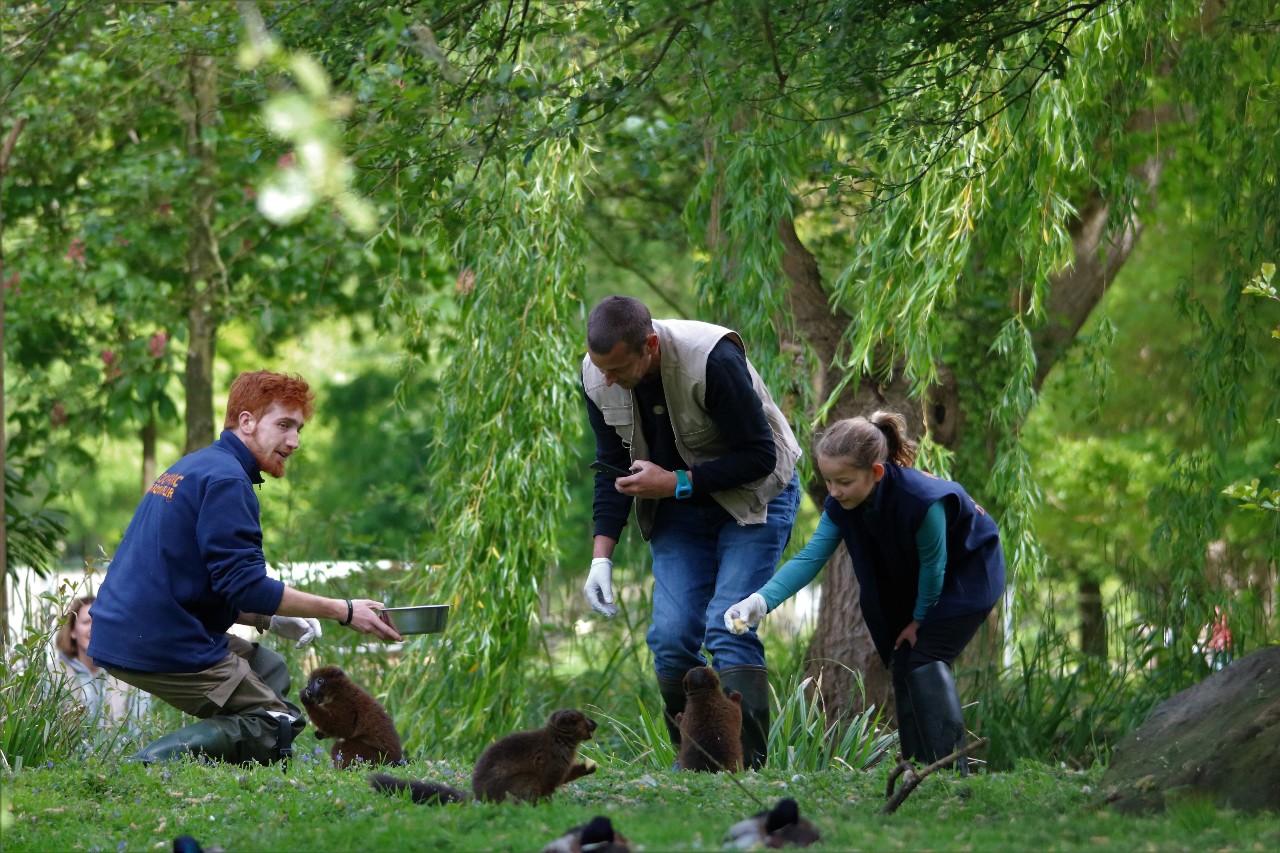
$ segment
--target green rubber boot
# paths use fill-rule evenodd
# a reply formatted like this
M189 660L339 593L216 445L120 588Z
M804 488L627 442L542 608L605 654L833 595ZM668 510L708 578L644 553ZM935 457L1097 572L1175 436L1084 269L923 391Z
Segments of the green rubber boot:
M167 762L189 756L238 764L258 763L267 764L289 757L292 753L292 742L305 726L305 720L300 713L275 715L264 710L236 715L215 715L163 736L150 744L133 756L130 760L145 763Z
M743 722L741 738L743 750L744 769L758 770L764 767L768 756L768 738L770 727L770 694L767 669L763 667L747 666L738 666L719 671L722 688L726 691L735 690L741 694Z

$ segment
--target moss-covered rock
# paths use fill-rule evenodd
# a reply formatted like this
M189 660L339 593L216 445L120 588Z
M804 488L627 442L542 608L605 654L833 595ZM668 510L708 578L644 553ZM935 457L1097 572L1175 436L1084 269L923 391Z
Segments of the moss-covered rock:
M1197 798L1242 811L1280 811L1280 646L1272 646L1254 652L1160 704L1143 724L1117 744L1103 782L1109 800L1117 810L1129 813L1157 812L1188 798Z

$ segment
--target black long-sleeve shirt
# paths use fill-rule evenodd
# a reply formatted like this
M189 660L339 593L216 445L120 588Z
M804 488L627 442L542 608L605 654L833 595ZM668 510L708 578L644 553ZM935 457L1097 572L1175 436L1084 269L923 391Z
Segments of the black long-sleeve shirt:
M776 446L762 403L754 391L744 351L728 338L722 339L708 355L705 398L707 410L729 451L719 458L690 467L678 451L660 375L643 381L633 390L641 416L640 430L650 450L650 461L668 470L691 469L694 491L690 503L713 504L712 492L737 487L769 475L776 463ZM596 473L593 509L594 534L619 539L634 499L617 491L612 476ZM606 423L600 409L587 397L588 416L596 438L597 458L625 469L632 462L616 431Z

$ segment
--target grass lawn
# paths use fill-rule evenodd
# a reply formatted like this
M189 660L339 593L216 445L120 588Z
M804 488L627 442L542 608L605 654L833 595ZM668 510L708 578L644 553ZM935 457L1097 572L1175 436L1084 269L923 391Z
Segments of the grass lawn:
M541 806L477 803L432 808L374 793L368 786L365 771L332 769L325 754L313 751L292 762L288 768L179 764L147 767L125 763L74 763L25 769L3 777L3 851L169 851L174 837L185 833L229 851L535 851L570 827L603 813L638 851L720 850L729 824L790 795L823 833L822 850L908 850L1045 851L1106 850L1280 850L1280 815L1254 816L1219 810L1202 802L1184 802L1164 815L1138 818L1116 814L1100 803L1101 768L1079 772L1029 763L1011 772L961 778L939 773L926 778L894 815L881 815L888 767L862 772L827 771L798 775L770 770L731 777L632 767L604 761L596 774L570 784ZM393 771L398 775L441 780L467 789L469 771L463 762L416 762Z

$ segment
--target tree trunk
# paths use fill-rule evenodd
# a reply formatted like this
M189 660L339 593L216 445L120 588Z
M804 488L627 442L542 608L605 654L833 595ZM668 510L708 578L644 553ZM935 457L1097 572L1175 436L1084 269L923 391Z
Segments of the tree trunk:
M1034 387L1039 390L1050 371L1076 336L1089 315L1103 297L1140 238L1143 228L1137 210L1117 211L1096 195L1079 207L1080 213L1071 226L1074 262L1051 279L1046 308L1047 322L1032 335L1037 359ZM1157 157L1144 162L1134 173L1154 196L1168 151Z
M216 190L213 133L217 115L217 89L216 66L211 56L192 55L189 60L190 88L192 108L188 123L187 153L194 165L196 177L192 187L190 233L188 248L188 345L185 377L186 429L185 454L206 446L216 437L212 399L213 373L218 325L218 292L224 276L213 227Z
M831 717L862 712L871 706L891 708L892 691L890 674L875 649L858 605L860 592L847 551L841 545L829 561L824 572L817 628L806 655L805 675L820 683L824 706ZM830 391L826 368L834 362L837 347L850 318L833 312L824 289L816 260L797 237L792 220L781 221L777 233L784 246L783 269L791 282L790 305L797 324L817 356L815 390L820 400ZM895 371L895 379L887 385L867 380L835 403L829 421L869 414L878 409L890 409L903 414L913 435L922 434L926 419L937 440L948 445L957 440L959 411L954 380L948 370L943 372L944 384L930 390L927 406L911 398L909 384L903 380L901 371ZM826 494L821 481L806 483L810 498L820 507ZM857 679L862 678L863 691L857 691Z
M139 432L142 445L142 468L141 472L142 480L141 487L144 495L156 478L156 451L157 429L155 415L153 411Z
M892 696L891 676L874 647L859 604L860 588L854 576L851 561L842 543L828 562L823 576L817 628L806 652L804 675L820 687L823 707L831 719L864 711L872 706L887 708Z
M1081 623L1081 653L1105 661L1107 653L1107 634L1100 585L1096 580L1083 578L1079 581L1077 594Z

